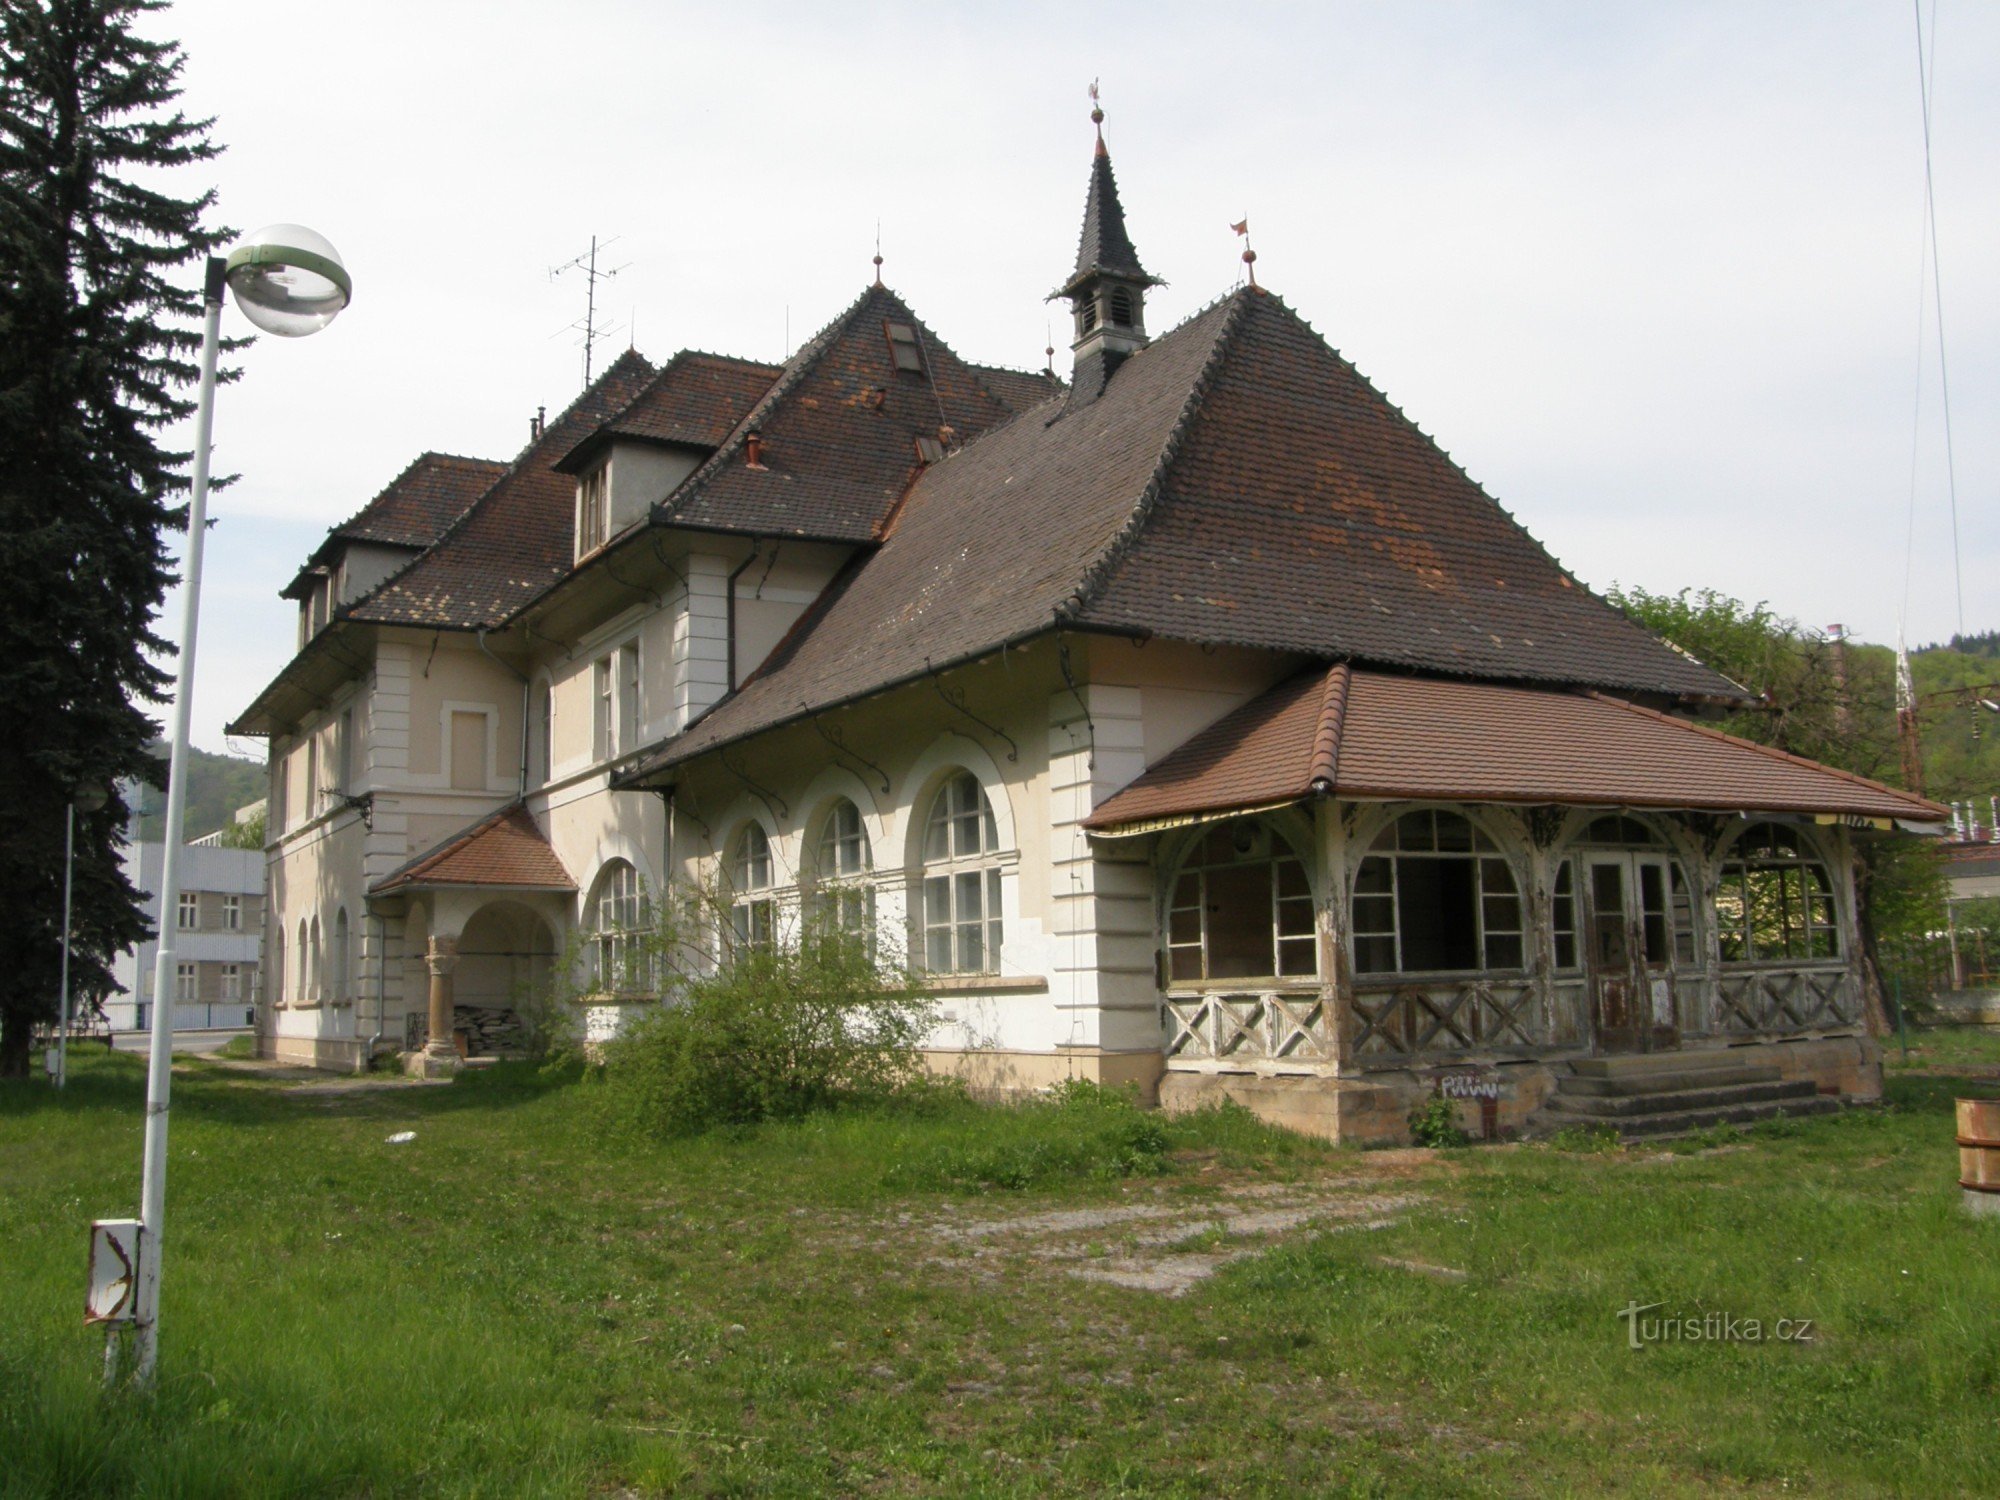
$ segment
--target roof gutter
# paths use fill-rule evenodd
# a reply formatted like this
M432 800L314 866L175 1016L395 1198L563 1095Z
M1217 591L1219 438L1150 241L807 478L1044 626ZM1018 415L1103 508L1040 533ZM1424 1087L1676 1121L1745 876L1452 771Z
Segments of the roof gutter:
M725 747L750 736L790 726L823 713L857 704L1019 647L1044 636L1074 629L1066 624L1051 624L1020 632L995 644L936 663L870 688L816 704L802 704L798 711L722 740L687 755L688 761ZM648 789L647 779L684 762L676 760L634 770L611 783L614 790ZM708 708L682 731L683 736L731 700L733 693ZM1111 635L1121 633L1099 628L1088 633Z

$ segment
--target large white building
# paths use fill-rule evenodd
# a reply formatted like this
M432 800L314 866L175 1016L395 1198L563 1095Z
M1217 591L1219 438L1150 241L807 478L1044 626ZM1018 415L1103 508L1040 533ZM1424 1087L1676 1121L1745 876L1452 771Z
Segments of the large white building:
M1225 1092L1276 1118L1345 1137L1397 1136L1411 1101L1449 1083L1508 1128L1544 1109L1624 1109L1632 1071L1703 1076L1657 1097L1691 1110L1833 1107L1819 1095L1879 1092L1853 873L1856 841L1945 816L1921 798L1720 735L1693 720L1745 692L1595 598L1280 299L1249 283L1156 338L1145 324L1149 291L1099 138L1075 264L1058 289L1075 316L1070 380L969 364L879 280L781 367L691 352L656 367L627 352L508 464L426 454L326 540L284 592L298 603L299 653L231 727L270 740L270 904L260 1039L268 1053L337 1067L397 1047L437 1068L506 1034L508 1013L575 937L596 960L596 1025L661 999L621 955L653 892L698 880L727 894L718 944L768 941L808 910L875 923L908 954L941 1007L933 1059L998 1090L1077 1076L1130 1084L1171 1104Z

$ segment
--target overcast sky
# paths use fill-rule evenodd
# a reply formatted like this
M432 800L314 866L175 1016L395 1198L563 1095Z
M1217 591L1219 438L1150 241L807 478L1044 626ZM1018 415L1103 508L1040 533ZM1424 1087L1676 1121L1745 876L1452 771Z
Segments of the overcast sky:
M296 219L333 240L355 277L354 305L329 331L305 341L260 340L217 405L217 467L243 476L214 506L194 738L207 748L291 654L295 614L275 594L322 535L426 449L510 459L539 404L558 411L580 388L583 282L549 271L606 238L599 315L656 362L684 346L776 359L845 307L867 281L879 219L887 279L961 355L1038 368L1051 323L1066 371L1062 319L1043 304L1073 258L1090 154L1087 84L1101 76L1110 145L1136 246L1165 287L1148 309L1157 333L1231 288L1241 268L1230 222L1249 215L1262 283L1284 297L1587 583L1711 587L1880 642L1897 634L1913 470L1917 495L1907 631L1913 644L1948 636L1957 624L1933 322L1918 421L1923 145L1913 11L1902 3L1190 4L351 4L338 8L184 0L148 24L186 47L186 107L212 116L227 154L189 179L219 189L221 221L239 230ZM1932 126L1967 629L2000 626L2000 285L2000 7L1940 0Z

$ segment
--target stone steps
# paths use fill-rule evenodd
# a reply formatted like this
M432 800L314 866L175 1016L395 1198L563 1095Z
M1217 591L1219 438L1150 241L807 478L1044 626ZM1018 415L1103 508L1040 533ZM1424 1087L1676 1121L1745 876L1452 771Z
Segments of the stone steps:
M1544 1104L1547 1110L1580 1118L1613 1121L1660 1114L1763 1104L1768 1102L1814 1098L1818 1092L1812 1080L1782 1080L1772 1068L1773 1078L1630 1093L1572 1093L1565 1084Z
M1529 1134L1546 1134L1568 1126L1610 1127L1626 1138L1657 1137L1689 1133L1719 1125L1748 1124L1781 1116L1808 1116L1836 1112L1843 1107L1838 1097L1822 1096L1810 1078L1786 1078L1778 1066L1761 1060L1752 1048L1576 1059L1531 1123Z

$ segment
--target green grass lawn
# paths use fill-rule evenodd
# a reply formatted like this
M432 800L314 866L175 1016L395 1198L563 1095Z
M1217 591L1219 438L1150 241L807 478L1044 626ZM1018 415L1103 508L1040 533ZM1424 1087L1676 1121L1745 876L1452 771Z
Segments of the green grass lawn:
M86 1222L136 1205L143 1083L138 1059L84 1055L60 1099L40 1080L0 1088L0 1495L1095 1495L2000 1493L2000 1224L1959 1215L1948 1077L1893 1071L1889 1107L1649 1150L1477 1149L1439 1154L1336 1151L1218 1113L1159 1128L1116 1111L947 1109L926 1119L836 1119L657 1146L605 1135L589 1090L505 1068L454 1083L331 1096L199 1062L176 1074L160 1390L151 1401L101 1392L101 1335L81 1327ZM1649 1317L1812 1320L1811 1342L1661 1342L1631 1350L1619 1308L1662 1303ZM1179 1296L1119 1279L1135 1266L1183 1288Z

